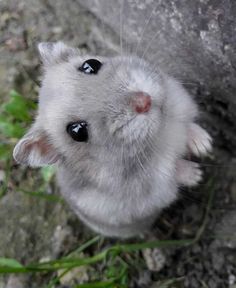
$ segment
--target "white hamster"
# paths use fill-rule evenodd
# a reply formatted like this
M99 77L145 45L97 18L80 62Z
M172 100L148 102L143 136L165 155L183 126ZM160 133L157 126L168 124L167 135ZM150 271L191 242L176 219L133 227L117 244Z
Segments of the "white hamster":
M56 164L58 182L63 196L83 222L96 231L107 236L128 237L141 234L148 230L161 210L169 205L177 198L179 185L194 186L201 180L201 173L198 164L183 159L189 152L198 156L211 150L211 136L195 122L198 112L196 104L180 83L144 60L134 56L101 57L89 56L82 56L77 49L69 47L60 41L56 43L42 43L38 46L44 69L42 85L40 91L38 113L35 122L29 131L16 145L13 154L16 161L34 167Z

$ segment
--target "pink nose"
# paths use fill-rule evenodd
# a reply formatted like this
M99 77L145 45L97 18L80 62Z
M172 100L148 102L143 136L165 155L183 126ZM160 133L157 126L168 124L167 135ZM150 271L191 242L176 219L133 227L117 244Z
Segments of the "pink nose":
M151 106L151 96L144 92L135 92L132 97L131 104L136 112L139 113L144 113L149 111Z

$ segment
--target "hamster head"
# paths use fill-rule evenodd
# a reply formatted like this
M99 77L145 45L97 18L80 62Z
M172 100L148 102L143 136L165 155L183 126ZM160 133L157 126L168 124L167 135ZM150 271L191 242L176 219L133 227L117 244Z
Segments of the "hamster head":
M163 107L165 100L165 89L161 73L155 72L153 67L145 61L135 57L116 56L112 58L89 56L82 56L78 50L67 46L61 42L55 43L40 43L38 47L43 65L43 77L40 91L38 112L35 122L27 134L19 141L14 150L14 156L17 161L32 166L41 166L51 164L61 160L79 165L81 160L92 155L96 158L105 155L109 158L109 154L127 157L131 150L135 153L136 148L145 150L147 145L156 139L161 128L163 120Z

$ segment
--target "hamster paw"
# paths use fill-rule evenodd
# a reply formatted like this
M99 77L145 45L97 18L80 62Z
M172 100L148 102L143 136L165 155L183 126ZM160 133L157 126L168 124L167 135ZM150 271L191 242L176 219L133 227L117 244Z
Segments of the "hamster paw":
M199 156L208 154L212 149L212 140L211 136L207 133L207 131L202 128L198 125L194 123L193 122L190 126L188 133L188 146L190 150L194 155L199 157Z
M202 177L202 172L199 164L194 162L182 159L181 159L177 161L176 171L177 175L177 179L178 183L182 185L192 187L190 186L195 186L201 181Z

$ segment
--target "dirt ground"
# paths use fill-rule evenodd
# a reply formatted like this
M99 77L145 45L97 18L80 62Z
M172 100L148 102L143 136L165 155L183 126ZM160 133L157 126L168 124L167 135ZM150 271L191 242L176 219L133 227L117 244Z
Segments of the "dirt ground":
M236 179L235 168L236 161L225 149L217 147L216 141L213 154L209 157L200 161L205 172L204 179L197 189L180 191L180 199L163 213L153 228L153 238L164 239L183 239L195 237L198 232L201 237L197 243L188 247L172 248L163 250L164 258L160 271L152 271L146 265L142 265L134 273L130 283L130 287L159 287L158 280L178 278L178 283L168 287L213 288L236 287ZM8 99L9 91L13 88L27 97L36 98L39 80L39 60L36 49L36 44L41 41L53 41L61 39L87 52L101 55L116 53L119 36L114 34L108 27L104 27L94 16L82 8L77 11L71 11L71 18L66 22L61 20L60 13L64 9L70 9L70 5L55 8L50 5L48 1L26 0L20 1L13 0L9 1L0 1L0 104ZM10 257L26 263L59 257L69 251L84 239L89 239L93 234L83 227L67 206L60 203L49 203L14 191L9 183L8 191L0 200L0 257ZM26 288L41 287L45 280L39 276L23 277L4 277L0 278L0 288ZM12 165L11 170L11 177L16 182L28 183L37 177L35 171ZM80 17L80 27L74 27L72 20L76 17ZM0 176L5 171L5 167L0 162ZM106 245L110 245L110 240L106 240ZM90 277L84 273L85 280ZM103 267L97 267L101 272ZM154 261L161 262L159 258Z

